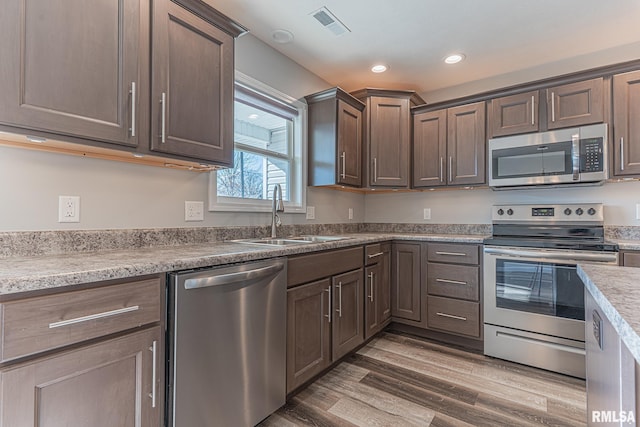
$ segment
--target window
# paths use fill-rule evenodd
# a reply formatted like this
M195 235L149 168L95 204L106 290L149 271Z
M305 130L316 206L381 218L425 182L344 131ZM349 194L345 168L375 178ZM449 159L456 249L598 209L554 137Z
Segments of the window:
M210 187L209 210L218 211L270 211L275 184L281 184L286 212L305 212L304 152L306 129L306 105L244 75L236 73L234 113L234 167L211 172Z

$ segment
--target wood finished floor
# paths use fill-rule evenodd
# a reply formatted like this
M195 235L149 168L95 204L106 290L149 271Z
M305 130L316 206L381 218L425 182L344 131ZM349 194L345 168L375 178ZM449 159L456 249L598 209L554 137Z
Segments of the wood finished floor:
M433 426L582 426L586 425L586 394L584 381L456 349L418 338L392 332L385 332L288 401L286 405L259 425L264 427L275 426Z

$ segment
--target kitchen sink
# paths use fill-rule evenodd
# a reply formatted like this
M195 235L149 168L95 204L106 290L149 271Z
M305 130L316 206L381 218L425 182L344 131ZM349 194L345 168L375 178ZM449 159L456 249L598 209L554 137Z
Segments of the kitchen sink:
M281 246L301 244L318 243L329 242L347 239L351 237L339 236L303 235L305 236L297 236L282 238L267 238L247 239L233 240L230 242L237 243L253 244L260 245Z

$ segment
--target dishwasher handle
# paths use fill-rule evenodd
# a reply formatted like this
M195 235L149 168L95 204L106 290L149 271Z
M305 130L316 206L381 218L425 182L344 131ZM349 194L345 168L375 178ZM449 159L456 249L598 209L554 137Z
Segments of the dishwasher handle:
M274 275L279 272L284 268L284 263L280 262L269 266L246 271L218 275L214 275L206 277L189 279L185 280L184 286L186 290L195 289L209 287L231 285L242 281L257 280Z

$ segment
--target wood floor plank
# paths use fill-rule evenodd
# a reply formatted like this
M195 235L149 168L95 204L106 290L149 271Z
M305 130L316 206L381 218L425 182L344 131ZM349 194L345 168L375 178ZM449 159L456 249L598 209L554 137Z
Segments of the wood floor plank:
M277 414L292 422L297 426L326 427L355 427L355 425L344 419L325 411L320 410L312 406L304 404L294 397L278 410Z
M410 425L428 425L435 415L435 412L412 402L395 395L383 392L359 382L345 381L339 374L333 375L335 373L331 372L317 381L318 385L331 389L344 396L354 400L359 401L373 409L381 411L396 419L404 419ZM331 407L330 411L335 413Z
M359 354L352 354L347 360L348 362L374 372L387 375L399 380L427 389L453 399L470 404L474 404L478 396L478 392L462 386L427 375L403 367L397 366Z
M478 392L484 392L489 393L499 398L518 403L524 404L535 409L546 410L546 398L531 392L501 385L492 383L491 381L468 374L458 372L440 364L427 362L406 357L398 353L402 349L395 349L396 353L382 350L372 347L365 347L357 353L394 365L408 368L429 376L445 381L451 381L469 388Z
M419 427L428 426L433 418L433 413L429 418L414 422L398 414L392 414L383 410L379 410L373 405L366 404L362 401L346 397L339 401L329 409L329 412L358 426L363 427Z
M474 406L453 400L403 382L386 376L374 373L370 373L361 381L365 384L385 392L396 395L408 400L464 422L479 426L508 426L512 425L516 422L513 418L475 408Z

